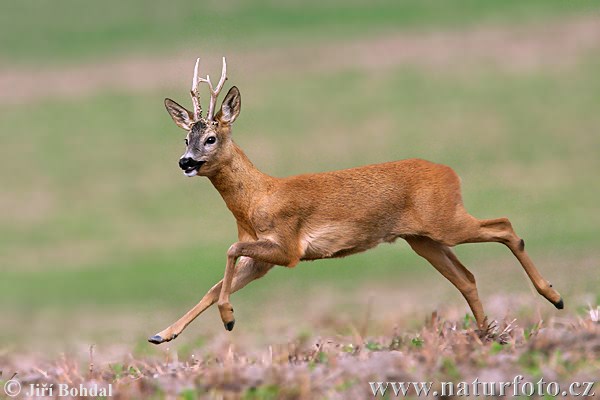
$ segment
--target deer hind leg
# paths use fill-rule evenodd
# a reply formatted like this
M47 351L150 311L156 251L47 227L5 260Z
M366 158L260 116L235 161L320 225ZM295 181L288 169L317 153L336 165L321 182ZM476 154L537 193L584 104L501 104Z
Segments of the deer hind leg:
M175 339L193 320L218 300L222 287L223 280L221 280L210 289L197 305L192 308L188 312L172 325L147 340L152 343L158 344ZM244 257L239 260L236 270L232 279L231 293L241 289L252 281L262 277L273 267L273 265L251 259Z
M421 236L414 236L405 238L414 251L428 261L459 290L466 300L476 320L478 326L481 330L486 328L486 318L479 298L475 279L471 272L460 262L450 247L446 246L427 237Z
M561 309L565 307L561 296L552 286L547 280L545 280L537 269L525 250L525 244L523 240L516 235L508 218L498 218L494 219L478 220L478 228L460 243L491 242L498 242L507 246L519 261L528 276L539 294L540 294L553 304L556 308Z

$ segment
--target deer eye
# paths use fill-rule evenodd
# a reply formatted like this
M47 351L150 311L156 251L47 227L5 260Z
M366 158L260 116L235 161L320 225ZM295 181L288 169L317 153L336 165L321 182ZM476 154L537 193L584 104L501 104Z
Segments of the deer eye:
M205 144L214 144L216 141L216 137L212 136L206 139Z
M185 144L187 147L189 143L187 137L186 139L184 139Z

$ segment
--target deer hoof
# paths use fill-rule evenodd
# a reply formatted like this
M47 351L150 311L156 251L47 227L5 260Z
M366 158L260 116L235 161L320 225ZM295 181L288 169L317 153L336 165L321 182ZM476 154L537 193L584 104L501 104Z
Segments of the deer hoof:
M173 334L170 338L166 339L161 336L157 334L149 338L148 337L148 342L155 344L159 344L170 341L174 339L178 336L177 334Z
M559 302L553 303L556 308L559 309L563 309L564 307L564 303L562 298L559 299L561 300L557 301Z
M233 308L231 304L227 302L228 303L223 303L218 305L222 321L223 321L225 329L229 331L231 331L232 330L235 323L234 313Z
M235 324L235 320L232 320L232 321L224 323L224 326L227 331L232 331Z
M155 344L159 344L165 341L160 335L155 335L149 338L148 339L149 342Z

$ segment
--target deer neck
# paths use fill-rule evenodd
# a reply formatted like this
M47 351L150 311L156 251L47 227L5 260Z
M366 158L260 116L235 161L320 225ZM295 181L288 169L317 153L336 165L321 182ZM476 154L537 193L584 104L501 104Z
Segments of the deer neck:
M217 173L209 177L212 183L224 200L227 206L239 222L246 223L249 221L249 211L252 206L260 197L264 196L265 190L271 185L273 178L263 173L256 168L241 149L236 144L232 142L232 157L221 167Z

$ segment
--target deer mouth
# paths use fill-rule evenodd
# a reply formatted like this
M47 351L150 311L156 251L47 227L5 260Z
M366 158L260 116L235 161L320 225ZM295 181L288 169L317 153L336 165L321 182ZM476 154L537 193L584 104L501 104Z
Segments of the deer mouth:
M198 172L201 167L205 162L206 161L198 161L182 170L185 176L190 177L196 176Z

